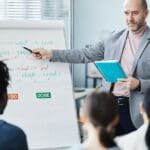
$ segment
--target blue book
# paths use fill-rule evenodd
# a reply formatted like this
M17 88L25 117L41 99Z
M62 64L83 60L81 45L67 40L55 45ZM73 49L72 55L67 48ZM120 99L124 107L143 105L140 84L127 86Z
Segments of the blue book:
M102 75L105 79L107 81L113 83L118 82L116 81L120 78L126 78L126 76L118 60L110 60L106 61L108 60L104 60L102 61L95 61L95 64L97 68Z

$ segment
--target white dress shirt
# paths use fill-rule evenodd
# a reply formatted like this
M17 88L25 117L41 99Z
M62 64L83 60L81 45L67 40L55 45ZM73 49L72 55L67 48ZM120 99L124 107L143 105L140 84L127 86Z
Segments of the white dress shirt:
M130 133L126 135L117 137L116 136L115 140L117 144L121 149L122 150L148 150L148 149L145 142L145 136L147 131L148 125L149 124L145 124L143 125L138 129L137 130Z

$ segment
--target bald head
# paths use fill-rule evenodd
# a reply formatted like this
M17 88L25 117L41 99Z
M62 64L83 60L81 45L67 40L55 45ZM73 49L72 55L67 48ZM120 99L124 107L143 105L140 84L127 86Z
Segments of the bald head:
M124 6L128 3L132 2L130 3L134 2L132 3L137 3L139 6L145 10L148 9L147 5L147 1L145 0L125 0L124 2Z
M134 32L138 30L143 26L146 24L146 20L148 13L147 3L146 0L125 0L124 3L124 10L125 18L127 23L127 27L128 26L130 30Z

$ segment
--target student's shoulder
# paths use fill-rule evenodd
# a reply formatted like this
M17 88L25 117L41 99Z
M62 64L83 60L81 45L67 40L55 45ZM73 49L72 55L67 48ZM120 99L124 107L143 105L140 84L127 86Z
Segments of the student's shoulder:
M120 148L118 147L113 147L111 148L106 149L108 150L120 150Z
M136 140L134 139L138 139L142 136L145 136L145 131L146 133L147 127L149 125L145 124L143 125L138 129L134 131L132 131L132 132L125 135L116 137L115 139L116 143L118 141L126 141L127 140L128 142L128 139L131 143L132 139ZM130 140L131 138L131 142Z
M74 145L70 148L66 150L88 150L84 148L83 148L82 144L77 144L79 145Z
M9 135L13 135L16 136L14 135L19 136L25 136L25 134L23 130L19 127L13 124L9 123L5 121L2 122L4 123L0 126L0 130L3 132L11 134Z

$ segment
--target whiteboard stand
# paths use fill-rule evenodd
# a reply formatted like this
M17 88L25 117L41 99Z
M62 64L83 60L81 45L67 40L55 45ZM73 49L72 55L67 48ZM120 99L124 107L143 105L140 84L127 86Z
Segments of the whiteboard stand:
M64 33L64 23L60 21L14 21L0 21L0 34L4 36L0 36L0 60L4 60L8 66L10 70L11 82L8 92L11 96L4 114L3 119L20 127L24 130L27 136L29 147L31 149L38 149L71 146L79 143L79 135L75 105L73 97L73 93L72 82L70 73L69 64L65 63L53 63L46 60L38 60L34 58L29 52L24 50L23 47L24 46L32 49L41 47L47 49L66 49L66 45ZM11 97L16 94L19 97ZM13 101L12 98L16 98Z

